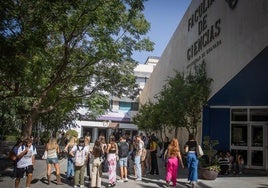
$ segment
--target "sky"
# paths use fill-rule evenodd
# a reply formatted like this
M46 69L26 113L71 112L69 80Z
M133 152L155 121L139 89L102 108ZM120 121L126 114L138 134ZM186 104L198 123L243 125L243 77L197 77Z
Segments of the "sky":
M154 47L154 51L150 52L142 51L144 52L134 52L133 58L141 64L144 64L149 56L155 56L160 57L162 54L172 36L180 22L187 9L191 2L191 0L149 0L143 4L145 7L144 14L147 20L151 25L150 31L146 35L149 39L155 43Z

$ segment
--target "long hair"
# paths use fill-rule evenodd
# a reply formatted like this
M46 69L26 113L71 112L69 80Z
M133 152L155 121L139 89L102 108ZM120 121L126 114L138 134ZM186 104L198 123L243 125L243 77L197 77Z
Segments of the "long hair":
M51 138L47 144L47 149L49 150L56 149L58 147L57 140L56 138Z
M101 156L102 152L101 143L99 140L96 140L94 144L92 154L95 156Z
M173 138L170 143L168 147L168 156L177 156L177 154L180 150L179 149L179 144L178 139L174 138Z
M76 138L75 137L71 137L68 143L70 147L73 147L76 143Z

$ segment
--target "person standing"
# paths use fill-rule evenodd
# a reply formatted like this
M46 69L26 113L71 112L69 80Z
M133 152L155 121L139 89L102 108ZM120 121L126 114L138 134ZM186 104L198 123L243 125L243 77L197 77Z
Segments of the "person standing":
M124 135L120 137L120 142L118 144L118 153L119 159L120 173L121 179L117 181L120 182L125 182L123 181L127 182L128 181L127 174L128 176L127 169L129 150L129 145L126 141L126 137Z
M197 156L197 147L198 145L193 134L189 134L188 140L185 145L185 151L187 154L187 160L188 174L188 180L190 184L191 184L193 188L195 186L193 185L197 182L198 178L198 164L199 162Z
M47 162L47 175L48 185L50 184L51 172L51 167L53 164L56 171L57 184L60 185L62 184L60 176L60 168L58 159L58 155L60 151L59 145L57 143L57 139L52 137L46 145L47 157L46 164Z
M181 154L179 148L179 143L177 139L175 138L173 138L170 143L166 150L165 155L164 153L164 158L167 159L166 179L166 181L168 188L171 180L172 182L174 187L176 186L177 172L178 174L179 161L177 160L180 160L180 163L183 169L184 167L182 160Z
M75 137L71 137L69 141L64 150L67 154L67 171L66 175L68 180L72 180L74 176L74 162L75 158L69 154L72 149L72 148L76 146L76 139Z
M115 141L115 137L113 136L111 136L107 147L107 158L109 166L109 182L108 187L112 187L115 186L116 182L116 167L117 159L116 155L118 154L118 147Z
M25 139L24 144L22 145L18 148L17 157L17 167L16 171L15 188L17 188L19 187L20 179L23 178L25 171L26 173L27 178L26 181L26 188L29 188L31 183L34 169L35 157L36 153L37 154L36 150L37 149L32 146L32 142L30 138L26 138L28 139Z
M151 137L150 147L151 161L151 169L150 173L152 176L155 172L156 175L159 175L159 172L157 158L157 140L155 136L153 134Z
M162 156L163 155L165 154L168 147L170 143L169 137L166 136L165 138L163 150Z
M100 188L101 186L102 168L101 164L102 162L102 155L104 152L102 148L101 142L98 140L96 140L93 147L92 152L92 163L91 180L91 187L94 188Z
M86 173L88 177L89 181L90 179L90 158L91 160L90 145L91 137L89 132L87 132L85 136L85 147L87 147L88 152L89 150L88 157L88 158L86 166Z
M140 136L136 136L136 141L135 146L136 150L135 159L134 158L135 164L137 177L136 181L140 181L142 180L142 176L141 161L142 149L144 145L143 141L141 140Z
M86 163L88 159L87 160L88 152L89 152L85 146L85 142L83 137L81 137L80 139L79 137L79 142L76 146L75 148L74 146L70 152L70 155L74 157L75 157L75 163L74 168L75 172L74 179L74 187L78 187L78 184L80 184L80 187L84 187L84 176Z

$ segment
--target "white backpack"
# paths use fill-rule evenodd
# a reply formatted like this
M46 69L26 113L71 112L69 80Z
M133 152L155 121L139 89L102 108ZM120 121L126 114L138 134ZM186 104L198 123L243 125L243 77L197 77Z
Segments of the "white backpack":
M83 166L85 162L85 155L84 146L80 149L82 150L80 150L78 145L77 144L77 149L75 155L75 166Z

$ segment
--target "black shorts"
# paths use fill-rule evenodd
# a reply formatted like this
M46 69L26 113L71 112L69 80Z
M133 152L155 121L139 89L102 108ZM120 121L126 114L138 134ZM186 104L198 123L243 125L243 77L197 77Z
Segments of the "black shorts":
M31 166L30 164L30 166L23 168L17 168L16 178L23 178L25 171L26 173L26 175L31 174L32 174L34 169L32 164Z

